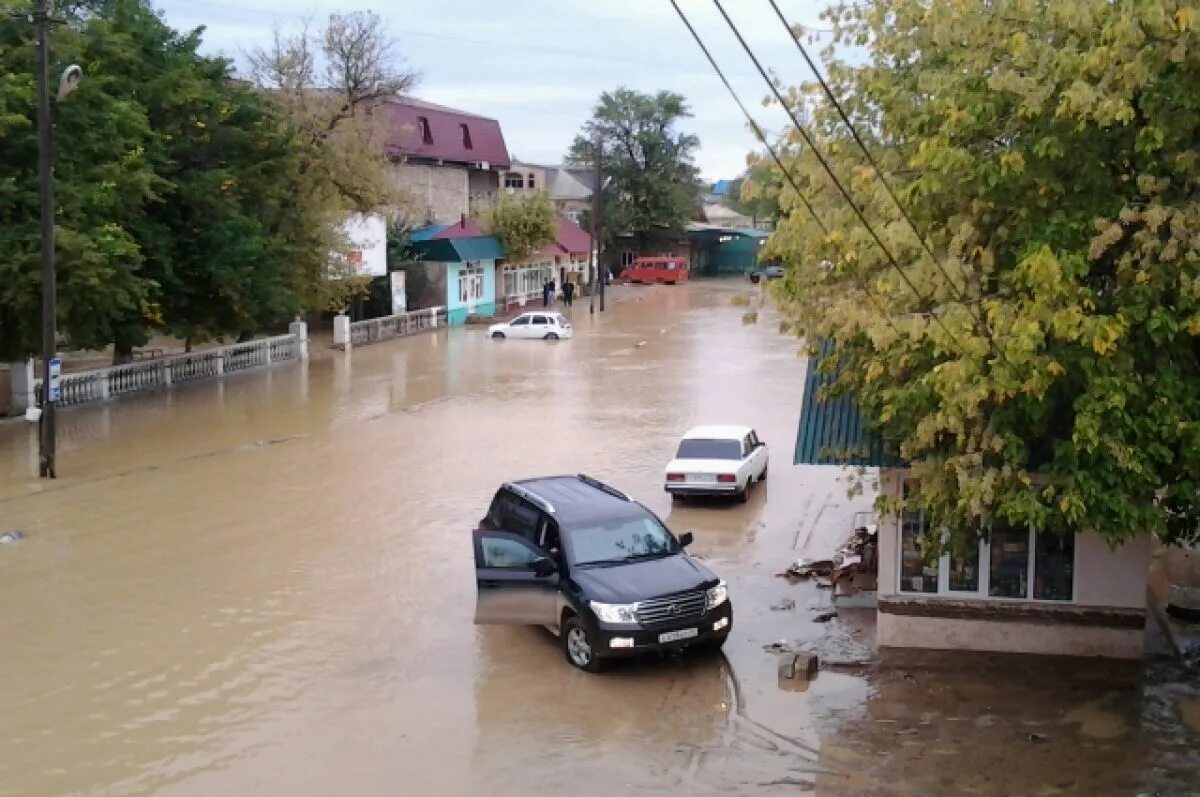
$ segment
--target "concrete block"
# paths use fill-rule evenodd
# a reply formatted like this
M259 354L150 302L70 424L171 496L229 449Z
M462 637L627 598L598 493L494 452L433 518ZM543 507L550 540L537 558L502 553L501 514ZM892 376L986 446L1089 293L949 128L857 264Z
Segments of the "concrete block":
M810 681L816 676L819 666L818 656L814 653L803 651L785 653L781 655L778 667L780 679Z

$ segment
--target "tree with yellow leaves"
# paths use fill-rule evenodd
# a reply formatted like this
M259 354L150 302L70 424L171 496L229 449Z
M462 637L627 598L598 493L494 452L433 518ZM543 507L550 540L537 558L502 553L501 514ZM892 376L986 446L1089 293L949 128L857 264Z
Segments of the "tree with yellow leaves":
M835 6L826 13L838 44L868 49L865 60L827 63L827 80L880 169L872 166L818 85L798 86L789 97L808 116L816 143L881 242L875 240L806 145L789 142L782 159L821 222L812 219L787 180L778 198L786 213L764 254L792 265L776 292L808 342L833 341L833 355L820 365L837 375L832 391L853 395L891 452L909 463L920 485L908 500L925 508L960 541L999 519L1055 531L1094 529L1114 542L1145 532L1167 540L1195 538L1200 525L1200 97L1200 17L1195 3L1181 0L876 0ZM910 225L889 194L889 186L914 222Z

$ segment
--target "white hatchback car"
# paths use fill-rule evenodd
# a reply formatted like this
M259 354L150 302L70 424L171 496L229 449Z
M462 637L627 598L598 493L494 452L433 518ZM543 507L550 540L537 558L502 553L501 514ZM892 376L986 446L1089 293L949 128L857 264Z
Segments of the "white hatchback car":
M766 444L759 439L754 429L746 426L725 425L721 426L699 426L688 431L681 440L675 457L666 467L664 489L675 497L698 495L734 495L739 501L746 502L751 485L767 479L769 454Z
M553 340L562 339L571 339L573 330L570 322L559 313L547 312L526 312L506 322L494 324L489 327L490 336L497 339L508 338L539 339Z

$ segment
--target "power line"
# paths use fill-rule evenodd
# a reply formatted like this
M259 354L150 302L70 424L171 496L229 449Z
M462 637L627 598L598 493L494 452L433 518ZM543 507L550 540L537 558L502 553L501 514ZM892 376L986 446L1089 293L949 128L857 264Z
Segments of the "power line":
M766 71L719 0L712 1L769 88L791 119L793 124L817 159L822 168L891 265L922 305L928 301L908 276L860 209L826 160L805 128L799 121ZM930 315L947 335L950 341L965 355L966 350L938 315Z
M963 267L964 290L960 290L930 246L925 235L920 231L909 213L895 193L887 179L885 173L866 146L838 99L834 94L802 42L792 33L792 29L780 9L775 0L768 1L788 35L795 45L818 81L825 94L850 132L858 147L878 176L886 192L901 214L904 219L935 266L947 281L979 326L980 331L986 331L982 319L966 304L967 298L965 291L969 278Z
M701 38L675 0L671 0L671 4L718 76L746 118L759 140L767 150L773 160L823 234L828 236L829 231L801 190L790 170L785 166L774 148L766 138L762 130L748 110ZM899 336L903 336L885 309L869 289L864 279L862 288L865 294L888 325Z
M766 148L772 159L793 188L806 209L816 222L823 234L828 235L829 231L820 219L789 171L785 168L774 147L769 143L760 127L754 119L718 65L708 49L675 0L670 0L673 7L697 43L710 64L746 118L757 138Z

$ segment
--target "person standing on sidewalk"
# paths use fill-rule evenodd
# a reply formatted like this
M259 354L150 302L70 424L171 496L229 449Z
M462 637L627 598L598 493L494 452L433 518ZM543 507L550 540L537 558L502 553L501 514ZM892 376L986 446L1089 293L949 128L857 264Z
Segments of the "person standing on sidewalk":
M550 299L553 291L553 283L550 281L546 281L543 286L543 307L548 307L550 303Z
M568 280L563 284L563 296L565 305L569 308L573 306L573 299L575 288L574 283Z

